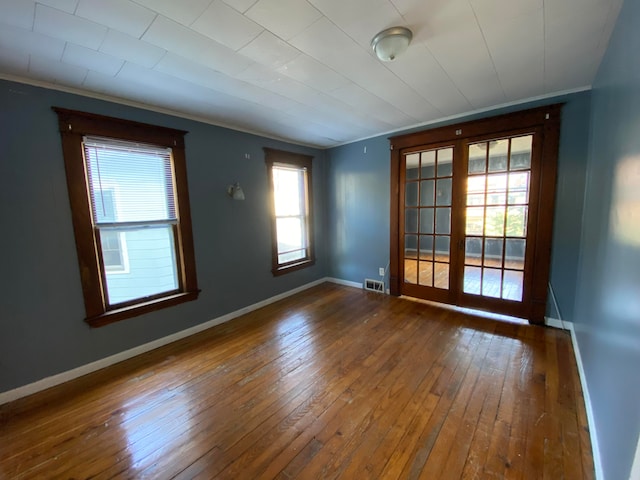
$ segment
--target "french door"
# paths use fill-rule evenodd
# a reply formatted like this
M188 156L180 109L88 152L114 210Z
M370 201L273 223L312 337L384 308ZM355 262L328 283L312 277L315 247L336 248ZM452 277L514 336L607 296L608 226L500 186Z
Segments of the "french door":
M392 190L391 231L391 293L497 312L526 318L535 323L542 323L544 315L548 274L559 117L559 107L555 106L392 138Z

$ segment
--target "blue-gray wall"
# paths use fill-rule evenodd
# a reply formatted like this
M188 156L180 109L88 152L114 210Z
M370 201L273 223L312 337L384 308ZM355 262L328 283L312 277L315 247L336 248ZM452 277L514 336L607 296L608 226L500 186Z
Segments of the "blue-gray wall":
M386 266L389 260L390 178L390 155L387 135L330 149L328 155L327 202L329 223L327 227L329 254L329 276L360 283L366 278L378 278L378 268ZM555 293L562 318L568 320L573 318L580 238L580 230L589 126L590 92L582 92L465 117L424 127L429 128L555 103L564 103L562 118L558 165L558 180L550 282ZM403 133L422 129L411 129ZM388 287L388 274L385 279Z
M88 363L190 327L326 276L325 223L325 152L289 144L214 126L70 94L0 80L0 216L2 220L0 294L0 393ZM187 130L186 143L187 166L198 281L202 292L198 300L92 330L84 321L84 308L57 118L50 106L58 106ZM263 150L265 146L313 155L316 248L317 264L313 267L275 278L271 275L271 238L268 208L268 188ZM246 201L234 201L227 197L226 186L236 181L240 182L246 194Z
M592 405L605 480L626 480L629 475L640 430L640 56L640 1L627 0L623 6L592 90L591 129L578 288L575 321L576 336L581 354Z

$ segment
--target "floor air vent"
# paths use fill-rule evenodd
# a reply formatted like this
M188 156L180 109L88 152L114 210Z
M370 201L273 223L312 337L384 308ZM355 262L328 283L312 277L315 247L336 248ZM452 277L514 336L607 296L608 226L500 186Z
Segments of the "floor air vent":
M365 279L364 284L364 289L367 290L382 293L384 293L384 284L382 281L370 279Z

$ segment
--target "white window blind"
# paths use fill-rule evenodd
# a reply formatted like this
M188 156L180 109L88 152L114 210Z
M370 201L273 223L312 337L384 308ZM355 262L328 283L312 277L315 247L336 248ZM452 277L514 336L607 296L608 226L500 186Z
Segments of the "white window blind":
M284 264L303 259L308 257L307 206L306 177L306 168L280 164L274 164L272 171L273 177L277 240L278 264Z

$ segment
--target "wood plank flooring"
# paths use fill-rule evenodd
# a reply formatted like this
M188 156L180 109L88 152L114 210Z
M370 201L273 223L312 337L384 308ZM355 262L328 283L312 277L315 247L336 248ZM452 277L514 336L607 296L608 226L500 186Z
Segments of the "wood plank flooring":
M594 475L584 404L570 339L566 332L541 327L500 322L420 303L331 284L323 284L204 332L51 389L0 407L0 478L21 479L33 478L286 479L342 478L347 479L593 479Z

